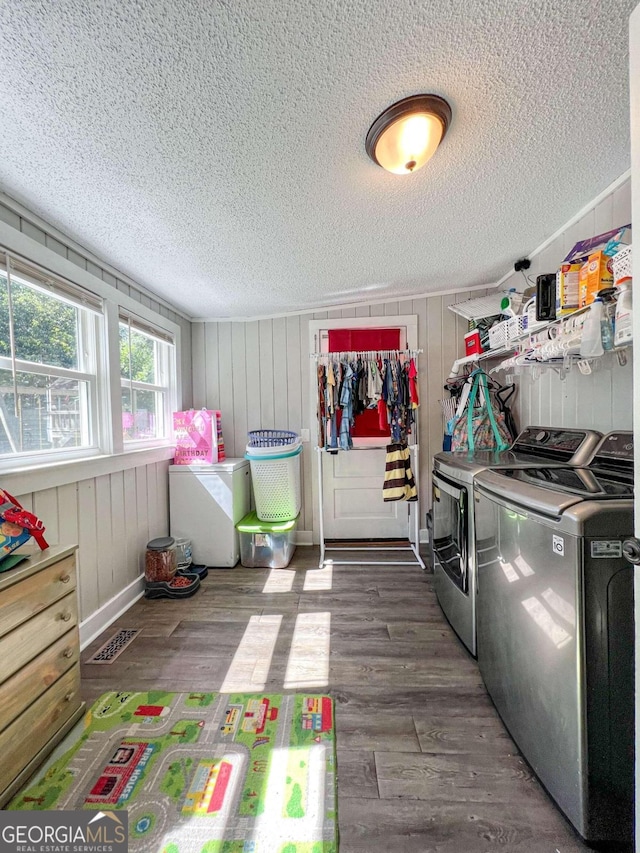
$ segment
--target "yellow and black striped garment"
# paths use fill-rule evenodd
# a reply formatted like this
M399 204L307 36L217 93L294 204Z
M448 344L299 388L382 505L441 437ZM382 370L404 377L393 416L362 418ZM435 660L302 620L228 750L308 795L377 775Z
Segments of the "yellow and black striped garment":
M417 492L415 482L411 469L409 446L398 443L392 443L386 447L386 461L383 494L384 501L417 501Z

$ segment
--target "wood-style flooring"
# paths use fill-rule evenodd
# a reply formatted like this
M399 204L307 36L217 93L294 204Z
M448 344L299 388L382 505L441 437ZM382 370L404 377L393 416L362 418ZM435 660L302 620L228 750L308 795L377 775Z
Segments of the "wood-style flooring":
M511 853L570 853L587 850L537 782L502 725L482 683L478 669L445 620L433 592L432 575L416 566L339 566L317 571L317 549L299 547L287 571L237 568L210 572L197 596L183 601L138 601L115 625L144 630L110 666L83 664L83 697L90 703L106 690L160 688L175 691L231 689L329 692L336 702L340 853L430 853ZM113 625L83 652L84 661L115 631Z

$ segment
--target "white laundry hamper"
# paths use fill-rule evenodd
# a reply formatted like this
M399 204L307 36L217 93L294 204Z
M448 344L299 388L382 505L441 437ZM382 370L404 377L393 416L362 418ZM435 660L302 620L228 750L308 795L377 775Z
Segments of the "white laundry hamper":
M301 489L300 458L302 447L299 439L293 443L283 446L247 446L245 457L250 463L253 489L256 507L256 514L261 521L276 522L290 521L298 517L301 506Z

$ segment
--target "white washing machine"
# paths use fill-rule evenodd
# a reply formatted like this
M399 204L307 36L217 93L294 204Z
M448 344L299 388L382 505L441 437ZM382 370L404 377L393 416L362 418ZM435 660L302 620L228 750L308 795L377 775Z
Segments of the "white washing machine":
M240 555L238 534L235 526L250 510L251 492L250 464L243 458L232 458L222 462L209 465L173 465L169 466L170 526L171 535L176 538L186 538L191 540L193 562L210 567L231 568L237 564Z

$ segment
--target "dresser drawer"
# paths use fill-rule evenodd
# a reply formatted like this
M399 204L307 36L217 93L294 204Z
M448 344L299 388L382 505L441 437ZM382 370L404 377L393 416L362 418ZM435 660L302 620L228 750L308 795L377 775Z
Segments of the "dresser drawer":
M0 638L0 684L10 677L77 624L77 603L75 590L9 633Z
M81 705L79 667L75 666L66 673L0 734L0 788L5 789L19 773L50 740Z
M0 636L4 635L76 588L76 580L75 557L72 555L27 578L8 587L0 592Z
M19 671L0 685L0 732L4 729L24 710L59 679L67 670L79 662L78 632L74 629L69 631Z

